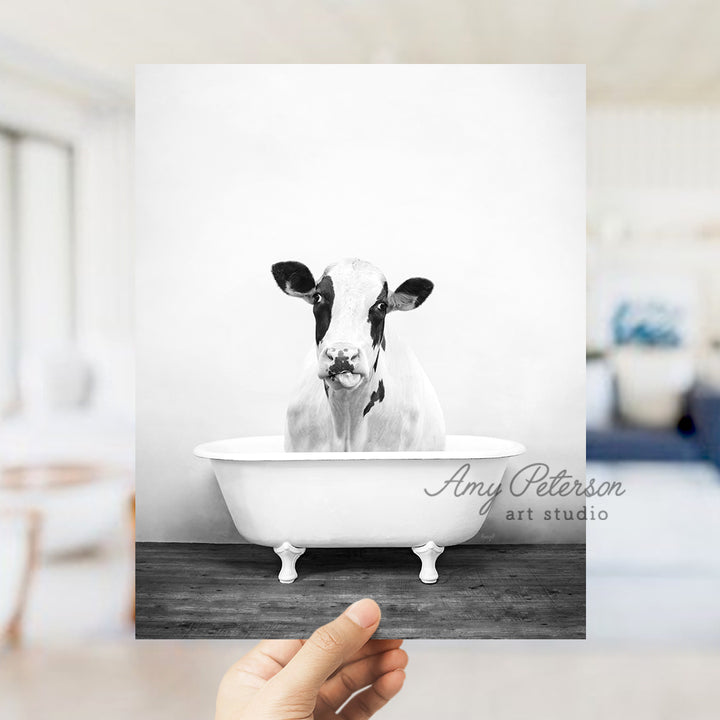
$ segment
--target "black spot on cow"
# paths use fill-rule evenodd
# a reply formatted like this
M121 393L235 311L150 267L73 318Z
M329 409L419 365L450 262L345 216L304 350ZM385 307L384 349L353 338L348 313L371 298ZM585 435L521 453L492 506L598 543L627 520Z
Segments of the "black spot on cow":
M316 344L320 343L325 335L330 325L332 314L332 309L335 296L333 282L330 276L323 276L317 284L313 302L313 311L316 322L316 333L315 331Z
M385 396L385 392L383 380L380 380L377 390L371 393L370 400L363 412L363 416L367 415L367 414L372 408L376 403L380 403L384 400Z
M388 289L387 281L385 282L381 291L373 304L368 311L368 321L370 324L370 330L373 348L380 344L384 347L384 324L387 311Z
M328 371L331 376L344 372L354 372L354 366L350 363L348 358L342 350L340 350L330 366Z

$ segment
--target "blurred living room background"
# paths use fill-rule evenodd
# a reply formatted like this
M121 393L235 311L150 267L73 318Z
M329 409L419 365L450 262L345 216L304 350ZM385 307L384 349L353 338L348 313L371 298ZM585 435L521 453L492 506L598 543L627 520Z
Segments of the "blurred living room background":
M621 482L627 491L624 497L593 502L608 511L608 521L587 523L588 571L588 636L622 638L635 637L717 642L720 638L720 614L711 598L720 596L720 565L716 551L720 544L720 258L720 109L713 106L704 90L693 103L590 105L588 109L587 381L587 477Z
M720 243L720 5L712 0L610 0L594 3L553 0L473 1L311 0L300 5L282 0L109 2L30 0L0 6L0 717L126 717L188 718L211 712L212 694L222 671L249 643L133 643L133 559L133 81L136 62L579 63L587 65L588 289L587 399L588 477L620 479L627 492L622 498L587 500L609 520L588 522L588 644L561 648L545 643L411 643L407 686L384 717L465 717L479 674L505 698L489 702L492 717L596 717L610 713L660 718L668 704L698 718L720 692L708 673L720 650ZM449 673L445 692L428 693L437 681L437 662ZM565 702L559 708L546 684L561 681ZM77 706L79 676L95 689ZM664 677L664 692L649 692Z

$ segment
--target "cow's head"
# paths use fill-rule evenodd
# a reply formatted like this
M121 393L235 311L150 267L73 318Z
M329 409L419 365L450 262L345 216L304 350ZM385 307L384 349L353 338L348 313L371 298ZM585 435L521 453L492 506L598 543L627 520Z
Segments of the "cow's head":
M395 310L410 311L422 304L432 292L433 282L423 278L412 278L405 281L394 291L389 291L387 282L382 272L370 263L357 259L346 259L328 266L317 282L305 264L293 261L278 262L272 266L272 273L279 287L288 295L301 298L313 306L318 364L318 376L335 389L353 390L371 377L377 367L378 358L385 345L384 330L386 314Z

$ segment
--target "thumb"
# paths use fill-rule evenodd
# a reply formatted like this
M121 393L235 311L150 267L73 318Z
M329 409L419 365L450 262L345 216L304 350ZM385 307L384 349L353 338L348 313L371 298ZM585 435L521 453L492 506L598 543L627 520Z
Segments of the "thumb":
M316 630L287 665L274 679L274 688L277 693L284 696L293 696L300 692L316 694L327 679L333 673L368 641L378 626L381 615L380 609L376 602L368 597L352 604L336 619Z

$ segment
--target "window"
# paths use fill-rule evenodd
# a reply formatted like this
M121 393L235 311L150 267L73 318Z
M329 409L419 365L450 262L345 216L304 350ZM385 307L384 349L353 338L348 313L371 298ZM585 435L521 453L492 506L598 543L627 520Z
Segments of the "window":
M69 144L0 127L0 416L17 407L19 378L23 363L31 361L50 349L73 342L75 334L75 274L73 200L74 154Z

